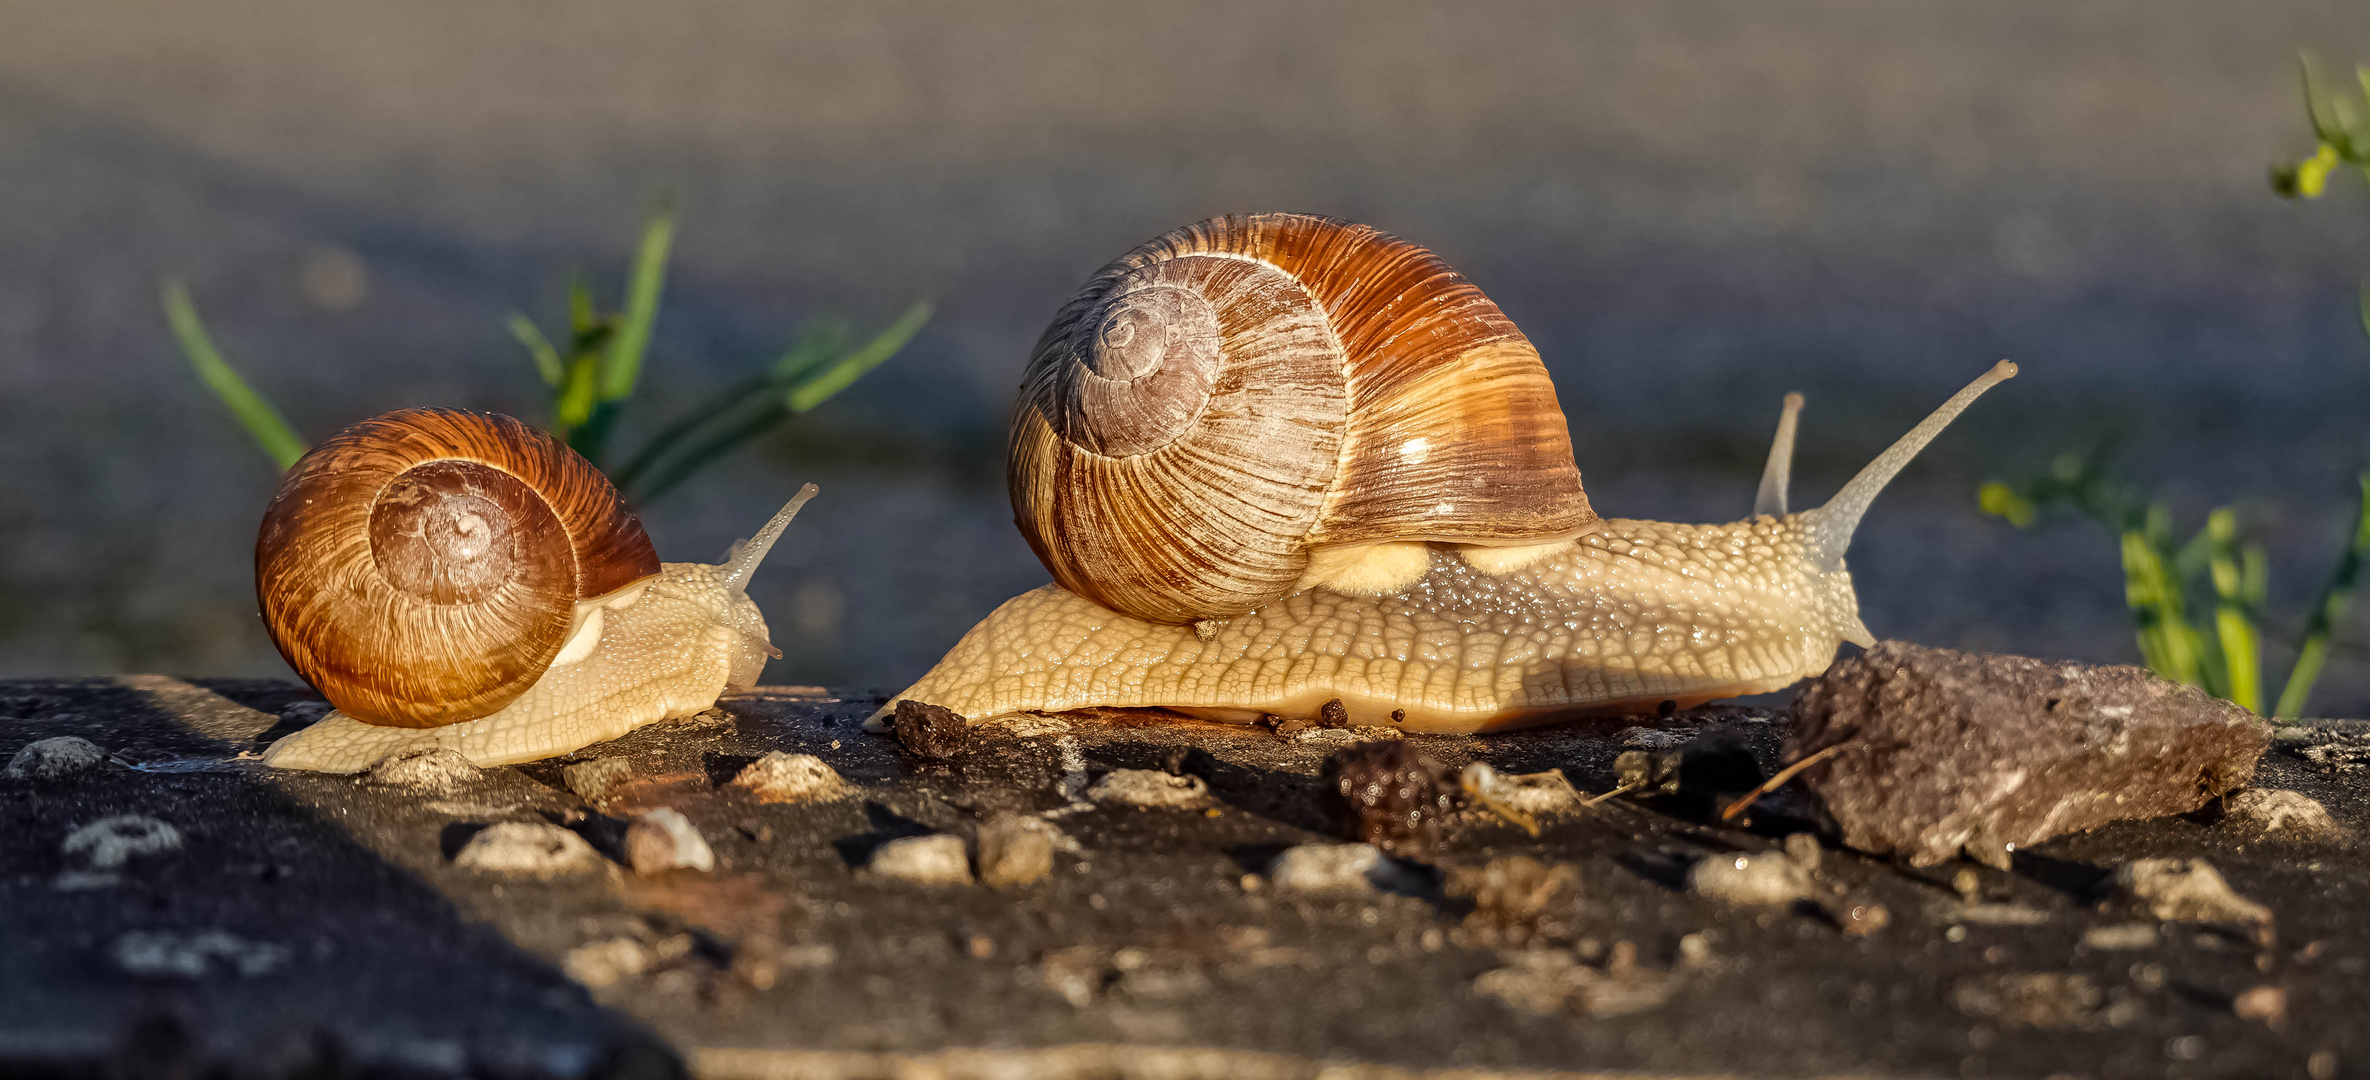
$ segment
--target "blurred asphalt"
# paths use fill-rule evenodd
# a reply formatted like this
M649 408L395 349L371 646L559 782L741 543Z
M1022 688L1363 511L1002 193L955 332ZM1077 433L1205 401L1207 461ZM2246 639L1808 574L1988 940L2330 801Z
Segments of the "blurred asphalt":
M832 312L876 324L919 295L940 313L908 353L782 437L647 509L664 558L714 557L806 478L825 488L756 586L786 652L769 682L902 685L993 604L1044 579L1009 523L999 480L1002 422L1024 353L1054 308L1099 263L1172 226L1229 210L1294 209L1356 217L1434 248L1496 298L1545 351L1570 416L1592 500L1608 514L1709 519L1743 514L1781 393L1807 393L1797 501L1815 500L1960 383L2004 355L2025 365L1879 503L1853 556L1869 624L1885 637L2097 660L2131 659L2112 547L2077 526L2023 535L1973 513L1973 485L2109 436L2187 509L2252 498L2274 523L2274 607L2293 612L2334 551L2352 473L2370 458L2370 356L2350 296L2370 264L2370 200L2349 177L2315 205L2273 198L2265 168L2307 147L2292 55L2370 59L2370 8L2357 2L2002 4L1175 5L82 3L0 0L0 677L158 670L207 675L285 674L253 618L249 545L272 477L177 359L155 305L159 278L185 275L222 344L313 438L372 411L427 403L535 413L538 384L501 325L514 307L556 321L565 270L585 265L612 291L640 213L661 194L680 201L684 221L640 429L766 359L804 318ZM2370 655L2357 645L2333 674L2316 712L2370 715Z

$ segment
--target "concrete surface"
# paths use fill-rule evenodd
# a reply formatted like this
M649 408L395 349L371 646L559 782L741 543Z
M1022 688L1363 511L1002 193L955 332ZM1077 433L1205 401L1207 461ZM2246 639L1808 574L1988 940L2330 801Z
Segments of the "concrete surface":
M2017 853L2009 873L1957 863L1920 871L1806 843L1779 799L1725 828L1698 801L1615 801L1547 818L1538 837L1478 812L1451 817L1430 860L1396 867L1397 893L1341 896L1281 894L1259 875L1277 852L1327 837L1315 779L1324 756L1367 735L1321 729L1296 736L1116 714L985 727L954 762L924 762L858 725L876 697L772 686L565 759L409 782L263 771L253 752L306 717L310 692L280 681L131 677L0 682L0 757L40 737L89 738L111 759L70 777L0 782L0 1068L30 1075L376 1076L1051 1077L1697 1075L2336 1077L2370 1066L2370 868L2358 840L2370 823L2370 724L2330 720L2280 737L2256 781L2325 803L2335 829L2273 835L2207 814L2114 825ZM1731 726L1766 768L1782 734L1783 712L1733 707L1611 724L1417 744L1452 769L1482 759L1508 774L1559 768L1584 792L1608 790L1621 749L1666 745L1713 721ZM1011 888L913 885L864 869L876 846L927 832L973 840L983 819L1033 814L1060 834L1051 876ZM2269 925L2157 923L2096 892L2118 866L2147 857L2204 858L2274 917ZM604 856L551 878L468 869L455 855L499 822L566 826ZM1744 856L1809 863L1810 900L1779 907L1735 906L1686 890L1695 863ZM633 875L615 861L625 822L658 805L682 812L714 850L715 871ZM817 754L859 791L845 801L769 805L726 781L773 750ZM1212 806L1152 809L1082 799L1094 781L1117 768L1180 770L1205 781ZM101 863L69 835L127 814L168 825L179 845ZM1460 884L1490 861L1517 854L1573 867L1577 888L1488 893ZM632 771L579 770L571 792L568 765L622 759Z

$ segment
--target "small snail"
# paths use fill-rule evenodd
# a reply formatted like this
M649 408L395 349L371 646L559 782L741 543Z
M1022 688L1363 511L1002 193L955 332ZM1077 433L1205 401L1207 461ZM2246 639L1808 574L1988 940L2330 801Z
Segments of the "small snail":
M1002 604L903 695L970 717L1097 707L1158 707L1228 722L1311 715L1338 699L1352 723L1439 732L1496 730L1589 713L1617 714L1779 689L1826 669L1842 640L1871 645L1842 555L1877 492L1979 394L2016 372L2003 360L1862 470L1826 507L1789 514L1784 506L1798 396L1789 396L1752 518L1718 526L1599 518L1586 500L1553 387L1533 346L1481 292L1427 250L1362 225L1296 214L1225 216L1167 233L1102 268L1058 314L1031 357L1010 427L1009 481L1018 526L1056 582Z
M309 452L289 470L265 513L257 544L257 585L266 627L287 662L337 708L318 723L274 742L263 758L271 766L332 772L357 772L390 755L417 748L447 747L482 765L561 755L661 719L691 715L711 706L724 689L752 686L772 650L763 617L745 593L751 574L815 488L809 483L752 540L737 544L724 564L660 563L646 532L604 475L557 440L506 416L412 408L350 426Z

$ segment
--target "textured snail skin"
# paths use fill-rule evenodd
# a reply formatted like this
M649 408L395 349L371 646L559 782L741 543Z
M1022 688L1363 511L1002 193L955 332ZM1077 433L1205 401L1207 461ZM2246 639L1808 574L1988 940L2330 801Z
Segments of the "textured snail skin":
M694 563L665 564L657 576L578 606L574 633L593 635L588 642L572 635L560 658L527 691L498 711L475 720L431 728L395 727L366 723L336 711L308 728L274 742L264 756L265 765L284 768L339 773L360 772L386 757L419 749L448 748L482 766L527 761L568 753L660 720L691 715L712 706L722 692L753 686L770 650L765 623L754 603L724 580L725 567Z
M1825 670L1841 641L1874 644L1859 620L1848 570L1821 571L1811 556L1809 514L1708 526L1607 518L1575 541L1549 548L1535 562L1500 573L1485 573L1446 545L1433 545L1428 573L1402 591L1371 597L1313 587L1227 621L1211 634L1119 615L1051 584L1009 601L966 635L934 669L900 696L946 706L976 721L1010 713L1105 707L1161 707L1219 720L1249 722L1265 714L1311 716L1329 699L1341 699L1354 723L1442 733L1499 730L1594 713L1617 714L1775 690Z

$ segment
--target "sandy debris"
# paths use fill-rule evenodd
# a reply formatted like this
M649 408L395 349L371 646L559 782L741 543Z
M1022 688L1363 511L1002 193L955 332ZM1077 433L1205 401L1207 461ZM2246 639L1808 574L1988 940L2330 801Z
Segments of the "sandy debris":
M454 857L454 866L474 871L529 876L546 879L600 869L606 862L581 836L560 826L536 822L506 822L494 824L474 835Z
M118 815L94 821L69 833L62 843L62 853L92 869L107 870L123 867L134 857L160 854L180 849L185 843L180 831L170 824L157 819L138 815Z
M742 769L731 782L752 792L763 803L792 803L834 801L853 796L857 792L830 765L815 755L772 751Z
M2326 832L2335 826L2325 806L2318 801L2294 791L2271 789L2248 789L2228 796L2224 803L2227 821L2265 831L2288 829L2308 833Z
M928 886L969 885L972 878L964 842L960 836L941 833L893 840L878 846L865 868L874 875Z
M711 848L695 826L680 811L662 807L643 812L627 830L622 845L626 863L637 873L648 874L684 868L705 872L714 869L714 856Z
M1812 884L1809 873L1800 865L1782 853L1768 852L1756 854L1714 855L1698 861L1687 873L1687 886L1690 892L1734 904L1751 905L1783 905L1807 898L1811 895Z
M2161 921L2226 922L2253 925L2269 924L2273 916L2268 908L2238 895L2206 859L2138 859L2119 868L2110 881L2113 891Z
M632 777L635 770L627 759L620 757L610 757L572 764L562 769L563 781L568 790L587 801L598 801L606 797L616 787Z
M1201 808L1212 802L1206 783L1200 777L1141 769L1117 769L1103 776L1087 789L1086 798L1097 803L1130 805L1145 808Z
M1026 815L1002 814L983 822L978 834L978 871L981 882L993 888L1017 887L1040 880L1052 871L1055 846L1052 826Z
M450 794L483 778L483 770L456 751L441 746L414 750L387 757L372 766L366 774L368 781L381 786L408 788L434 794Z

